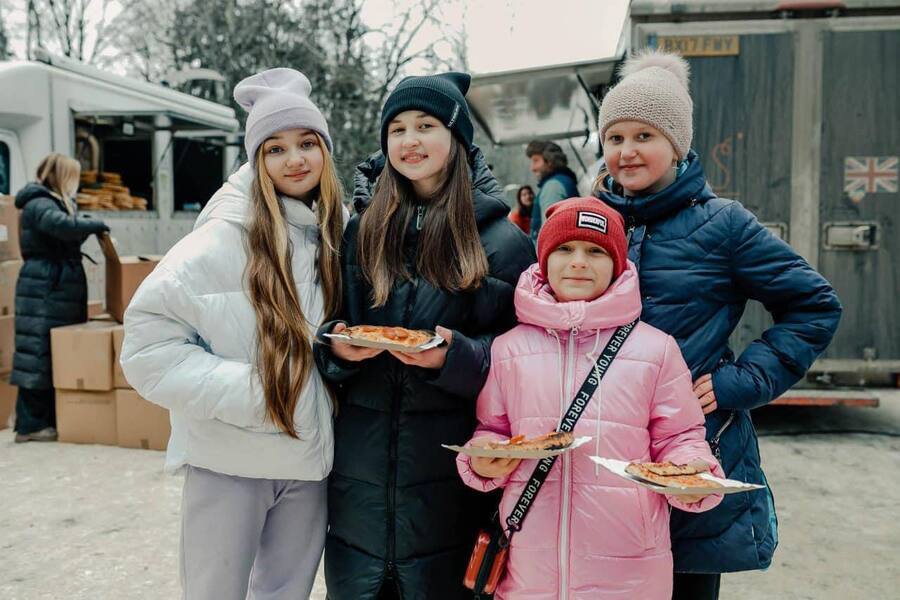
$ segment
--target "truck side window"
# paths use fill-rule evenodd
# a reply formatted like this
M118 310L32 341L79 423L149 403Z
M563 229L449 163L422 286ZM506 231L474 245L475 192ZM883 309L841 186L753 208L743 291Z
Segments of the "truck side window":
M4 142L0 142L0 194L6 195L10 193L10 151L8 145Z

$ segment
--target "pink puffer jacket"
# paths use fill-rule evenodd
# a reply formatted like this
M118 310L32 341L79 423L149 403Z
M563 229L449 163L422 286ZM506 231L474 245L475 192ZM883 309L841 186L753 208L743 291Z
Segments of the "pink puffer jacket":
M691 507L626 481L595 465L588 457L595 455L624 460L688 462L699 459L708 463L717 476L725 476L704 439L704 418L692 388L691 376L673 338L647 324L639 323L615 358L575 429L575 436L592 436L594 440L558 458L519 532L512 538L507 572L496 593L497 600L578 599L615 599L670 600L672 587L672 559L670 549L668 503L680 509L697 512L714 508L722 496L709 496ZM602 296L594 301L557 303L535 264L521 276L514 299L520 325L495 340L492 349L492 368L477 405L479 424L473 439L506 439L519 433L530 437L553 431L616 327L640 316L641 304L637 273L630 261L626 270ZM537 462L525 459L508 478L484 479L472 471L468 456L458 455L458 470L468 486L485 491L505 487L499 514L505 522Z

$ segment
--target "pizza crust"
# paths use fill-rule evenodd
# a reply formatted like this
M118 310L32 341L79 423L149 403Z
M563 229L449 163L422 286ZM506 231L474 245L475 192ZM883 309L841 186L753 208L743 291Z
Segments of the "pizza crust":
M687 465L675 465L667 461L666 463L631 463L625 468L626 473L665 487L695 488L712 488L723 487L719 483L700 477L701 470Z
M361 325L346 328L341 334L346 335L352 338L381 343L396 344L411 347L418 347L430 341L434 336L428 332L419 330L412 330L401 327Z
M528 440L524 435L515 436L508 441L496 442L489 442L487 446L489 448L501 449L534 450L557 450L566 448L574 443L574 435L570 432L551 432Z

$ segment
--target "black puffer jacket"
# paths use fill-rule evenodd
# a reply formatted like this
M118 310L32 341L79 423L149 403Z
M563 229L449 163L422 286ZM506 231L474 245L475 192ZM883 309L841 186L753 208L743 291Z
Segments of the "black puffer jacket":
M454 331L444 367L438 371L406 366L385 352L368 361L351 364L336 359L326 346L316 345L317 362L325 377L341 386L341 403L336 425L335 458L329 489L329 532L325 555L328 593L331 600L363 600L375 597L388 572L394 577L403 600L471 598L461 583L478 528L490 519L497 500L465 488L456 472L455 455L440 444L465 444L475 427L475 400L487 376L492 339L514 325L513 292L521 272L536 260L530 240L508 220L500 186L487 167L483 156L476 148L472 157L475 212L481 240L489 262L489 275L477 290L453 294L440 289L417 277L396 284L386 305L375 310L368 299L371 289L362 274L356 258L359 215L352 217L345 234L343 251L345 318L351 324L395 325L432 330L439 324ZM354 202L358 213L366 208L373 184L383 168L384 159L379 153L358 167ZM405 237L408 265L413 268L418 233L413 224Z
M62 201L53 195L47 188L35 183L29 183L16 195L16 207L22 210L20 217L21 230L20 245L24 261L16 285L15 310L15 351L11 383L25 388L44 389L53 387L49 332L51 328L85 321L87 316L87 284L81 260L81 244L92 234L109 230L102 221L85 218L74 218L66 211Z

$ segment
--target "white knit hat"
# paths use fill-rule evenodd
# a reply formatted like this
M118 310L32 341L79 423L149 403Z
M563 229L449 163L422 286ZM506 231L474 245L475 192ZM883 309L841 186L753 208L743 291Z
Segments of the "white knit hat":
M689 152L693 135L692 120L693 105L689 92L689 64L678 55L655 50L644 50L626 60L620 71L622 79L604 98L601 106L598 124L601 143L608 128L615 123L623 121L638 121L653 126L667 137L676 151L679 160L683 160Z
M318 108L310 99L311 85L307 77L301 72L288 68L275 68L247 77L236 85L233 93L236 101L249 113L245 127L245 146L250 164L255 164L257 150L264 141L275 133L289 129L309 129L318 133L323 139L329 151L334 152L325 117Z

